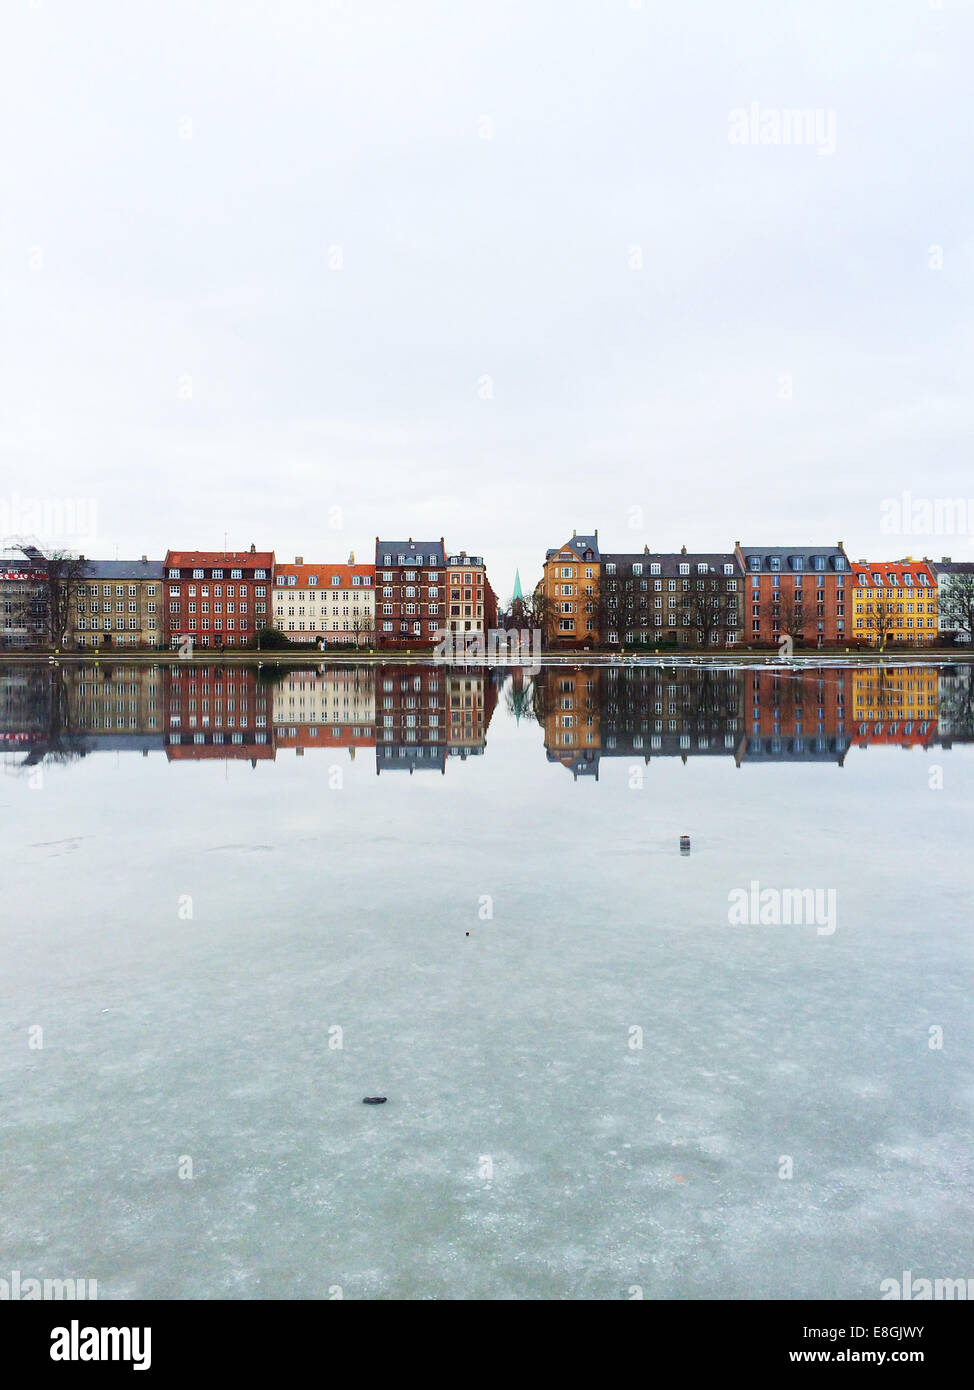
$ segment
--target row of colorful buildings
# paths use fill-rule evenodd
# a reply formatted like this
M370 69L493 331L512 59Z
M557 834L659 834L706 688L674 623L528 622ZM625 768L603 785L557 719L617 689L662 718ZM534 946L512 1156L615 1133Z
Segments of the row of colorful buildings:
M376 540L374 555L359 563L353 552L343 561L280 561L273 550L215 551L169 549L162 560L53 559L29 544L0 557L0 647L115 648L245 648L270 628L297 644L322 647L341 645L390 652L431 650L447 637L455 648L475 644L499 624L538 629L550 650L726 649L782 645L783 638L806 648L916 647L972 640L974 625L974 563L911 557L880 561L850 558L842 542L812 546L755 546L738 543L728 552L601 551L597 531L573 536L545 553L541 580L526 599L516 578L511 605L501 610L482 555L447 548L444 540Z
M0 665L0 751L16 765L35 766L50 757L62 762L102 751L162 752L171 762L244 759L254 764L283 755L327 754L331 767L337 758L374 757L376 771L444 771L452 759L482 756L499 701L515 718L533 720L543 729L545 757L577 777L598 776L600 759L624 757L639 764L661 757L731 756L740 764L788 761L843 763L850 750L875 747L926 748L974 739L974 666L958 664L780 668L630 665L548 666L537 669L393 663L343 664L258 671L252 664L173 661L137 666L103 660L58 666L17 664Z
M225 551L169 549L163 560L52 559L30 545L0 558L0 645L7 647L49 645L68 648L177 648L188 641L202 648L248 647L260 632L273 628L295 643L321 647L343 645L396 651L432 648L446 631L472 641L498 625L498 604L481 555L446 548L445 541L384 540L377 536L373 558L358 564L353 552L343 561L281 561L272 550Z
M549 626L549 645L576 649L599 646L612 648L780 646L783 638L807 647L885 647L891 644L932 645L945 641L970 641L974 609L974 563L908 557L895 560L852 560L841 541L817 546L752 546L736 541L732 551L659 553L649 551L617 553L600 550L597 530L587 535L577 534L546 552L541 590Z

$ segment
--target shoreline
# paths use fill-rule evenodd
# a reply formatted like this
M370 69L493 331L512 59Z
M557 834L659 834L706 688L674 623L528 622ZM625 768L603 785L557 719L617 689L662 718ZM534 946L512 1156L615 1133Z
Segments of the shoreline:
M265 652L198 650L189 657L167 652L0 652L0 664L39 665L114 664L158 666L171 664L190 665L271 665L304 667L361 665L365 666L415 664L463 668L527 669L548 666L745 666L749 665L802 666L877 664L917 665L970 664L974 659L974 646L967 652L953 648L924 649L916 652L877 652L825 649L783 657L773 650L755 651L726 650L707 654L675 651L648 654L592 652L548 653L536 658L513 658L506 654L493 657L443 657L428 653L325 653Z

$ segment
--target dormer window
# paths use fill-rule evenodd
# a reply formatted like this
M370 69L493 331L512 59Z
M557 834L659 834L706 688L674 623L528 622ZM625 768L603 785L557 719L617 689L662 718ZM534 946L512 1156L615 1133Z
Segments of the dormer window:
M793 559L793 567L796 571L804 569L804 562L803 557L799 556L795 556Z
M780 557L770 557L769 562L769 567L773 572L780 571L781 565Z
M698 562L697 567L697 574L707 574L709 570L709 565L705 562Z
M318 576L313 574L314 575L310 575L308 580L309 586L317 586L318 582Z
M723 568L723 573L726 575L734 575L734 565L731 563L724 563Z
M276 580L277 585L284 586L286 582L286 577L282 574L278 574Z
M825 566L825 556L815 556L813 559L813 565L816 570L824 570Z
M288 585L295 586L297 581L297 575L289 575L287 579Z
M615 575L616 571L616 566L613 562L606 565L606 573L609 575Z
M661 574L661 566L659 562L651 562L650 567L650 573L656 575Z
M847 567L846 561L844 556L837 556L834 561L836 570L845 570Z

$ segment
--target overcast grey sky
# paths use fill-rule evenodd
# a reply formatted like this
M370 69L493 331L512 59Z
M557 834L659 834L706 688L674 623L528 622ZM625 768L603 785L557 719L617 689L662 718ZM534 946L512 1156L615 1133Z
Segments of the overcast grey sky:
M682 4L641 0L396 0L140 0L7 0L0 46L4 212L0 223L3 525L20 532L27 499L94 499L98 513L87 553L160 556L169 547L273 546L283 558L369 557L376 535L434 537L483 553L503 600L519 564L526 585L536 579L545 547L597 525L603 547L662 549L844 540L854 555L974 554L968 536L887 536L879 525L886 497L973 498L971 361L973 249L970 77L974 12L968 0L713 0ZM819 113L788 145L777 114L789 108Z

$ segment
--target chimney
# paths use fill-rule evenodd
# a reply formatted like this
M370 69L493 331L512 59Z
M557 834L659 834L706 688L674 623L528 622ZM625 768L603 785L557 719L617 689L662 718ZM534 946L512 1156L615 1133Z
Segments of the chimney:
M574 539L577 535L577 531L574 527L573 530L573 537Z
M256 554L256 548L255 543L252 542L250 548L250 554Z
M598 530L599 529L595 528L594 533L594 538L597 544L598 540Z
M648 544L644 544L644 555L649 555Z
M951 556L942 556L941 563L951 563Z
M143 554L141 558L143 564L147 564L148 563L147 556L148 555ZM81 558L84 559L83 555Z
M295 562L294 562L296 566L300 566L304 564L303 556L295 556Z
M739 540L735 541L735 549L740 549L741 547L741 543Z
M349 552L348 564L353 566L355 563L355 558L354 551Z
M843 546L843 542L844 541L840 540L837 543L837 547L840 551L844 548Z
M681 552L679 552L683 555L687 555L687 549L685 545L685 544L681 546Z

